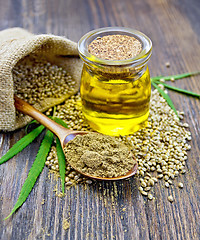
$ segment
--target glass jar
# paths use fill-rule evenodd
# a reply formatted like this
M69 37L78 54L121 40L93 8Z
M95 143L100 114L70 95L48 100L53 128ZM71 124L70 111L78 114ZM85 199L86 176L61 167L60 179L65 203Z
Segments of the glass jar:
M82 110L90 126L95 130L104 134L116 136L130 134L145 126L149 113L149 109L151 90L150 76L147 63L151 55L152 47L151 40L141 32L127 28L119 27L108 27L95 30L88 33L83 36L78 43L78 48L80 56L84 63L82 73L80 91L82 102ZM105 35L124 35L133 37L139 40L142 46L142 50L136 57L123 60L106 60L95 56L89 53L88 48L89 44L94 40Z

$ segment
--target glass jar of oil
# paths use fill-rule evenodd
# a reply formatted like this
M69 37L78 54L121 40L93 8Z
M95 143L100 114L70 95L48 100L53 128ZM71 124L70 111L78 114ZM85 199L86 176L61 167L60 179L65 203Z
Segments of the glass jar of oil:
M90 126L95 130L104 134L116 136L130 134L145 126L148 118L151 90L150 76L147 63L151 55L152 47L151 40L141 32L127 28L115 27L108 27L95 30L88 33L81 38L78 44L79 53L84 63L82 73L80 90L82 102L82 110ZM88 50L88 46L96 39L110 35L123 35L133 37L141 42L141 50L139 54L131 58L120 60L103 59L91 54Z

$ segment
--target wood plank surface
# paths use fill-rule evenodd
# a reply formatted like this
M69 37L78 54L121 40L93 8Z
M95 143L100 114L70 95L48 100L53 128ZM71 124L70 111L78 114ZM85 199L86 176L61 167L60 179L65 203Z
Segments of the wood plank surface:
M104 182L98 182L87 186L79 185L75 188L69 188L64 198L57 197L54 190L57 182L52 178L48 178L48 169L45 167L28 199L18 211L8 220L3 220L10 212L18 197L19 193L38 150L42 137L40 137L19 154L0 167L0 239L4 240L41 239L50 239L59 240L66 239L77 240L96 239L100 240L159 239L200 239L200 213L199 209L200 157L199 139L200 125L200 103L198 99L171 92L169 94L178 110L185 112L185 121L189 124L192 135L191 149L188 154L187 171L185 175L181 175L174 185L180 181L184 183L184 188L181 190L174 186L168 190L163 187L163 183L159 182L154 188L155 200L149 201L138 192L138 178L132 178L131 180L112 183ZM0 0L0 30L15 26L22 27L34 33L50 33L65 36L72 40L77 42L84 33L96 28L110 26L124 26L140 30L150 37L153 43L153 53L149 65L151 76L168 75L200 70L200 1L196 0L114 0L48 0ZM26 132L22 129L11 133L0 133L0 156L3 156L14 143L24 136ZM196 76L178 81L179 87L200 93L200 77ZM68 219L70 223L69 230L64 230L62 226L64 219ZM175 199L174 203L170 203L166 198L171 193ZM170 62L170 69L165 66L165 62Z

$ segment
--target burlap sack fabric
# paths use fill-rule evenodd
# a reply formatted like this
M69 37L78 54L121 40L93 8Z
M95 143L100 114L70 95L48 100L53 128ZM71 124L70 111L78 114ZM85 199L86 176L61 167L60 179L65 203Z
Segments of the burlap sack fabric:
M59 66L62 66L72 77L76 82L75 90L69 94L74 94L78 91L79 87L82 64L78 56L77 44L63 37L52 35L43 34L39 35L35 35L21 28L13 28L0 31L0 130L7 131L11 131L26 125L31 119L27 116L16 118L16 112L14 104L14 91L12 71L17 62L26 56L33 54L39 57L45 58L50 62ZM45 111L51 107L62 102L70 96L68 94L59 98L46 98L38 104L33 105L40 111Z

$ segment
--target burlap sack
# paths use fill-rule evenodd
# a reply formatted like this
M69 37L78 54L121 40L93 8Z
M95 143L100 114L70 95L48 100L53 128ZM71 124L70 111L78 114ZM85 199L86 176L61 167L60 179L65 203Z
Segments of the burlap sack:
M14 104L14 92L12 70L19 60L23 59L25 56L33 54L39 57L45 57L50 62L66 69L76 82L75 88L71 95L76 93L79 88L80 79L82 64L78 56L77 44L63 37L45 34L39 35L35 35L20 28L12 28L6 30L0 31L0 130L7 131L11 131L26 125L31 119L27 116L16 118L16 112ZM47 98L34 106L41 111L45 111L51 107L62 102L68 98L70 94L68 94L59 98Z

